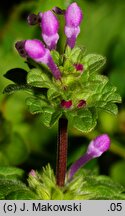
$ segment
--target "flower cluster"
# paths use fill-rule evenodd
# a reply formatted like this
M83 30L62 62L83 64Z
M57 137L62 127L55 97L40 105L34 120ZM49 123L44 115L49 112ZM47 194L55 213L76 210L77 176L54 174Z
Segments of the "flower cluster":
M43 13L40 12L38 15L32 14L28 16L27 20L29 25L32 25L39 24L42 33L41 34L43 41L43 42L39 40L35 39L29 40L18 41L15 46L21 56L25 58L30 58L37 62L42 63L47 65L51 71L56 80L60 80L61 78L61 73L59 69L52 59L50 52L52 49L56 49L56 46L59 39L59 33L58 35L59 27L59 22L56 16L56 14L63 14L65 18L65 34L67 38L67 45L69 45L72 49L75 45L76 39L78 35L80 32L80 27L79 27L83 17L82 12L78 5L75 2L70 5L69 6L65 11L55 7L52 11L50 10ZM76 70L81 70L81 67L76 66Z

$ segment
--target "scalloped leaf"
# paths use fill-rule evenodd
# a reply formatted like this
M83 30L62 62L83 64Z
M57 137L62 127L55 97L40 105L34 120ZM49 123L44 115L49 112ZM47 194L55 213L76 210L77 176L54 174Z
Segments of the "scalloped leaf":
M88 54L88 55L84 57L83 62L83 63L85 67L85 69L89 70L90 73L95 72L99 70L104 66L106 62L106 58L100 55L96 54Z
M38 194L37 196L22 182L21 182L24 178L24 171L18 168L12 167L0 167L0 200L7 200L18 199L22 200L29 199L38 199Z
M10 84L4 88L3 93L4 94L11 94L17 91L21 91L22 90L27 91L31 91L32 89L32 87L31 86L26 84L27 85L18 85L14 84Z
M28 106L29 110L32 114L43 113L43 107L49 106L48 105L48 100L47 102L46 97L42 96L41 98L30 97L26 99L26 105Z
M47 95L48 100L50 100L50 101L55 99L60 96L60 92L55 88L50 88L49 90L48 88Z
M45 126L50 127L52 127L58 120L61 116L62 114L61 110L55 110L54 108L50 107L44 107L43 110L43 112L41 116L41 120Z
M21 169L14 167L9 167L1 166L0 169L0 179L9 180L22 180L24 177L24 171Z
M72 63L77 63L81 62L82 57L83 58L86 51L86 49L85 48L81 49L80 47L74 47L72 50L68 45L65 52L65 58L70 60Z
M85 108L81 109L80 109L71 113L69 111L67 117L67 119L68 117L70 121L73 126L74 127L82 132L87 133L91 131L95 126L97 122L96 121L96 117L95 113L93 114L92 115L92 113L89 109ZM95 118L93 118L93 116L94 114L95 116Z
M53 86L52 82L49 75L41 70L36 68L35 68L31 70L30 71L28 74L27 79L27 83L32 86L34 87L43 88L51 88L49 87Z

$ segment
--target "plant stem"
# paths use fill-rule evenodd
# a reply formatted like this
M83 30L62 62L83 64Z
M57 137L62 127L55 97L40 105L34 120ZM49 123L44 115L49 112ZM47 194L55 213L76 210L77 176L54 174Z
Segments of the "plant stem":
M58 133L57 150L57 162L56 167L57 165L56 170L56 181L57 185L61 187L64 186L65 180L66 169L67 159L68 140L68 135L67 131L68 125L68 120L66 118L62 117L59 120Z

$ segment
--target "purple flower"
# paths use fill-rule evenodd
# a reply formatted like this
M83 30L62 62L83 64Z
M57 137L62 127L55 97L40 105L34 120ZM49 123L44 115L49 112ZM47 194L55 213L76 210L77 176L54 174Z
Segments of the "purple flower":
M50 55L50 53L48 49L46 49L42 42L36 39L32 39L34 40L26 40L25 43L25 49L29 57L33 59L38 62L41 62L45 64L48 64L49 59Z
M110 146L110 139L108 135L106 134L102 134L104 135L101 135L97 137L93 140L91 141L89 145L86 153L82 156L71 166L69 170L68 175L69 180L71 180L74 174L83 166L89 161L93 159L94 158L101 156L104 152L108 150Z
M42 29L42 36L44 41L50 50L51 49L55 49L56 45L58 41L59 37L58 33L59 25L58 21L56 17L52 12L53 11L47 11L42 14L41 21L40 25Z
M69 101L63 100L61 102L61 107L67 109L71 108L72 104L72 100L67 100Z
M23 49L25 52L25 56L22 57L29 57L36 61L37 62L38 62L48 65L48 66L52 72L55 78L57 79L61 79L61 74L58 68L54 62L50 54L50 51L46 48L45 48L44 44L40 41L36 39L32 39L34 40L29 40L21 41L17 42L15 46L19 53L20 53L20 49ZM23 48L18 48L20 47L20 43L21 44Z
M66 21L65 29L65 33L67 37L67 43L72 49L75 45L76 39L80 32L80 27L79 27L82 20L83 16L82 12L80 8L77 4L77 3L73 2L75 3L70 4L67 9L65 15L65 23Z

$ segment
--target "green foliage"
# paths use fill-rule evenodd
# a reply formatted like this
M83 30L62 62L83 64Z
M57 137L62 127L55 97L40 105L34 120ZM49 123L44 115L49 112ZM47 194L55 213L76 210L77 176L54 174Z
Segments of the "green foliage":
M20 169L12 167L0 167L0 200L15 200L19 199L19 200L23 199L27 200L36 199L37 197L22 181L24 177L24 171L23 171Z
M88 200L95 199L93 200L100 199L108 200L119 199L125 199L125 195L124 194L125 188L118 184L112 181L109 177L103 176L96 176L92 171L80 170L77 174L70 182L66 182L65 186L63 188L59 188L56 184L56 182L54 174L50 166L49 165L45 167L41 173L37 173L35 174L37 175L33 176L30 175L28 180L29 184L29 187L37 194L38 198L42 199L61 200Z
M123 0L113 2L112 0L104 1L100 0L94 1L85 1L79 0L78 3L82 7L84 14L84 20L81 26L81 34L79 35L77 44L81 47L83 44L87 46L89 53L95 51L106 56L107 60L107 65L103 71L103 73L109 75L109 79L114 85L118 87L118 90L123 97L125 96L125 63L124 59L125 53L125 41L124 16L125 4ZM50 9L56 5L62 8L66 8L67 1L51 1L49 0L45 1L41 0L36 2L25 2L13 8L7 20L7 13L3 18L6 17L6 21L3 24L0 20L1 28L1 35L0 40L1 44L0 51L0 64L1 74L4 74L8 70L15 67L19 67L23 68L29 72L29 68L27 66L14 50L14 42L20 39L37 37L36 36L41 34L36 27L29 28L23 18L25 14L32 11L37 13L42 10L43 11ZM8 97L5 103L4 116L11 121L11 125L8 130L9 132L13 127L22 136L26 143L28 142L30 151L38 154L42 152L40 163L38 157L40 156L36 156L35 161L36 167L45 160L53 162L52 155L48 153L52 145L51 141L55 136L55 132L54 128L48 131L46 127L42 127L41 123L40 116L32 117L26 110L24 102L25 94L23 90L23 92L12 95ZM125 141L124 137L125 131L125 115L119 114L117 118L110 114L113 108L115 114L117 110L117 108L109 104L109 108L110 112L104 114L104 109L98 108L103 111L100 113L98 124L95 131L93 131L87 134L82 134L78 131L71 129L70 132L73 136L72 145L76 147L76 136L78 143L82 140L86 145L86 139L89 140L97 135L97 134L106 132L112 136L112 144L110 150L109 162L106 156L104 156L103 168L105 169L105 160L108 161L108 165L106 169L109 170L111 161L113 152L121 158L125 157L124 143ZM58 90L52 88L47 90L47 98L55 107L55 98L60 101L58 98L60 94ZM124 170L121 168L116 168L113 174L111 170L111 176L114 180L124 184L124 172L118 170ZM8 158L0 147L0 165L8 165ZM56 53L52 53L54 60L59 67L62 63L64 58L59 58L58 52ZM39 88L35 91L35 99L34 94L31 97L38 101L40 95L40 98L38 104L41 103L43 97L38 92L42 90ZM0 79L1 83L0 87L2 93L3 87L9 83L1 75ZM8 87L6 93L13 93L13 87L21 90L21 86L12 84L12 87ZM74 157L73 162L80 154L80 149L73 148L76 149L73 151ZM5 133L5 138L9 137L5 130L0 130L0 141ZM71 63L67 61L64 65L69 64L68 71L72 72L74 68ZM84 87L83 97L88 98L90 94L86 87L86 93ZM75 77L67 77L65 79L65 83L71 82ZM59 49L65 42L65 37L61 34L63 43L58 43ZM88 72L81 75L84 77L84 81L88 79L89 74ZM66 113L72 110L64 110L70 121L74 118ZM33 166L34 160L30 158L27 165ZM91 110L88 108L91 113L97 114L96 110L92 108ZM6 149L8 144L4 141L0 142L1 147L3 142ZM77 94L80 100L82 94L78 90ZM0 103L3 98L6 98L6 94L0 97ZM80 75L74 71L74 76L78 77ZM85 57L85 50L83 47L82 51ZM94 115L95 120L92 121L96 122L97 116ZM60 28L60 33L64 32L64 30ZM15 74L18 81L19 74ZM61 98L67 99L64 94ZM43 139L47 139L48 140L44 143ZM45 143L46 148L42 149ZM76 100L75 93L73 99ZM71 155L70 148L69 150L69 155ZM29 93L33 91L28 89ZM106 106L108 112L108 103ZM122 110L124 111L124 108L122 104ZM114 10L112 10L112 2L113 6ZM111 24L115 22L115 26ZM31 106L28 105L30 111ZM44 137L40 135L44 133ZM26 101L30 98L29 95ZM121 108L119 104L119 111ZM74 91L73 87L70 88ZM18 157L17 151L16 156ZM46 92L42 89L44 93Z
M49 164L40 172L36 172L33 176L30 172L28 179L28 187L23 182L24 176L24 172L20 169L12 167L0 167L0 200L6 199L25 200L36 200L34 199L41 200L91 200L102 199L107 200L120 199L124 200L125 196L123 192L125 191L124 187L112 181L109 177L103 176L97 176L89 170L88 171L84 170L80 170L76 175L70 182L66 182L65 186L63 188L59 188L56 184L54 173Z
M23 85L21 81L21 85L16 86L12 84L5 88L4 93L11 93L14 91L21 89L26 90L30 89L30 94L33 94L33 97L29 97L26 101L27 104L31 113L35 114L40 112L42 121L48 128L54 125L61 115L65 115L72 123L72 126L85 133L90 132L96 125L98 116L98 112L101 110L107 111L113 114L117 114L117 106L114 104L121 102L121 98L117 92L117 89L109 83L108 78L97 73L105 64L105 58L99 55L93 54L86 55L84 50L77 47L72 49L67 46L64 56L60 55L57 51L52 51L52 55L60 69L62 74L61 82L55 80L49 70L41 65L36 63L37 68L33 68L28 72L23 73L25 77L27 73L27 84ZM17 69L13 69L5 74L5 78L6 77L17 83ZM63 109L61 106L61 100L72 100L73 106L69 109ZM79 63L83 65L83 72L77 71L74 65ZM77 107L80 100L86 100L86 106L82 108ZM33 88L37 89L37 96L33 89ZM34 64L34 62L30 60L30 65ZM19 69L19 75L21 72ZM12 74L12 79L10 75L10 74Z

